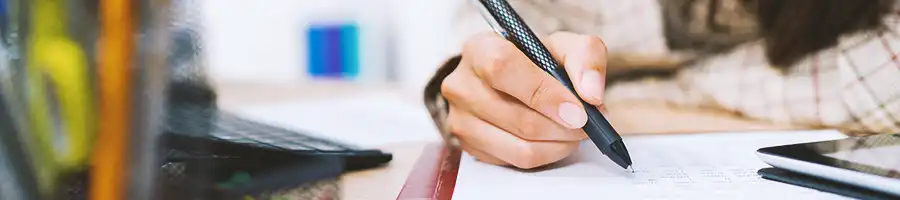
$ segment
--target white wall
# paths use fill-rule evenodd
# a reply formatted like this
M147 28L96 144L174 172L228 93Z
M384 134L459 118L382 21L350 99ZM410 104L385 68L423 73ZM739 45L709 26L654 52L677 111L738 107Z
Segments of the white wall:
M400 60L402 84L406 87L418 90L423 87L438 66L444 62L450 53L450 47L451 17L457 4L463 0L392 0L393 6L397 9L394 20L397 25L395 33L401 38L399 51L402 59Z
M370 43L363 44L376 49L367 51L374 53L363 59L361 64L368 68L385 66L396 67L401 86L415 90L420 89L434 70L445 58L450 16L452 8L459 0L252 0L202 0L205 31L206 57L210 65L209 73L216 82L247 82L281 84L302 84L311 81L304 78L305 50L303 40L302 24L313 17L321 17L328 13L330 17L344 17L333 11L350 10L349 14L357 15L362 19L369 20L363 28L374 34L364 36ZM393 56L390 51L379 51L379 49L395 49ZM392 56L398 60L385 60L379 59ZM390 43L387 36L392 36L395 43ZM377 79L368 79L377 83Z

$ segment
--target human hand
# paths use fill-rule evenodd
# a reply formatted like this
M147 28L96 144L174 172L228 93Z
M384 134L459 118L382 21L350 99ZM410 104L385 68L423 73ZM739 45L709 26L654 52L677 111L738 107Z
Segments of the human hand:
M582 128L588 119L583 106L573 93L553 77L536 66L510 42L492 32L474 35L464 45L460 65L443 80L441 91L449 104L447 123L450 132L458 138L462 149L483 162L526 169L543 166L563 159L576 150L580 141L587 137ZM590 104L597 106L604 111L602 104L605 84L606 62L606 46L598 37L563 32L550 35L542 41L554 57L565 69L574 85L579 96Z

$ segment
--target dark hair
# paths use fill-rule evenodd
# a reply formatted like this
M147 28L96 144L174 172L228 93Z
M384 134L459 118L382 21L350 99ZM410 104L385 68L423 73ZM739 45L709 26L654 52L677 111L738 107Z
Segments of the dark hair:
M839 38L847 34L857 33L863 31L878 31L884 28L883 17L892 12L893 0L756 0L755 8L760 30L760 35L765 41L765 55L773 66L783 69L788 67L810 54L823 49L836 45Z

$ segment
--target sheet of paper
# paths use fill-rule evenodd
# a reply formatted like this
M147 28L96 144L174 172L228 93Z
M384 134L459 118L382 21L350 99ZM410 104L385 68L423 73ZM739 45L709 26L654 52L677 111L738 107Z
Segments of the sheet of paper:
M840 196L762 179L757 175L756 170L769 166L756 157L755 151L760 147L844 138L838 131L799 131L795 132L763 132L675 135L629 136L623 137L632 156L635 173L620 168L603 155L588 141L584 142L575 154L553 165L539 169L525 171L491 165L477 161L468 154L463 154L453 198L458 200L481 199L697 199L843 199Z
M422 141L440 141L440 136L432 121L426 108L419 102L412 102L397 95L385 93L365 94L292 102L240 107L228 110L247 118L295 130L299 130L314 135L360 146L373 148L396 143Z

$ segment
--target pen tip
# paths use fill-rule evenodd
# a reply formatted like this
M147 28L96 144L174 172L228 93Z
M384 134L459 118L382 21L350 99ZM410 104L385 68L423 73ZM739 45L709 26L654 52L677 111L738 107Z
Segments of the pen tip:
M611 153L610 158L617 164L623 168L627 168L627 166L631 166L633 164L629 154L622 141L620 140L615 142L610 145Z

